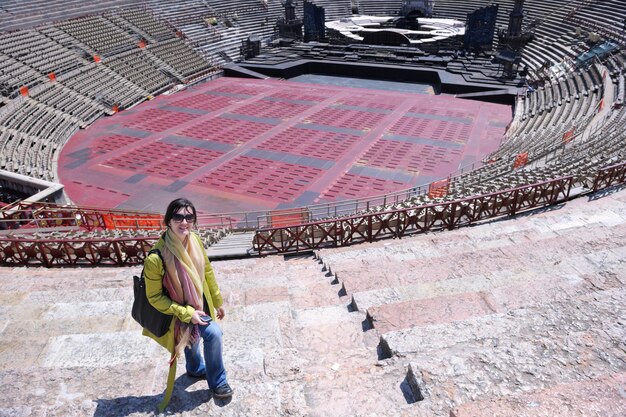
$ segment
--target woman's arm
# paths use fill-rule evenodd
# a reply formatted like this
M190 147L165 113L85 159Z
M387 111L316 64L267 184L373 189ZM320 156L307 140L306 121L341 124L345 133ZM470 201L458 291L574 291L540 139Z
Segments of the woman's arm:
M146 294L149 301L155 308L165 314L174 315L182 322L189 323L195 310L192 306L183 306L175 302L163 293L163 283L162 281L164 273L163 264L158 254L154 253L149 255L144 262L144 272L146 288Z

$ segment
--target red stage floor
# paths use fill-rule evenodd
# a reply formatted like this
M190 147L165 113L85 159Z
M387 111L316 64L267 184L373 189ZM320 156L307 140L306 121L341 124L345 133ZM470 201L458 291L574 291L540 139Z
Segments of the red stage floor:
M168 96L162 96L111 117L101 119L89 128L74 135L62 151L58 165L60 179L68 195L75 204L163 212L168 202L179 196L189 197L203 213L222 213L292 207L382 194L424 184L443 177L497 149L511 116L510 106L457 99L449 96L424 95L308 84L285 81L220 78Z

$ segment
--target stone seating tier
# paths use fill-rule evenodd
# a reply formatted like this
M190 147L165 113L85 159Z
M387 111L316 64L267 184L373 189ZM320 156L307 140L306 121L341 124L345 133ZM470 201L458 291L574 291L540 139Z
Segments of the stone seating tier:
M624 191L599 195L590 201L574 200L555 210L545 210L477 227L353 247L319 251L316 256L272 257L213 262L227 315L223 321L225 362L235 395L230 403L210 400L205 381L185 377L184 360L179 361L174 396L167 412L192 416L281 415L473 416L502 415L511 417L538 410L549 415L624 415L626 404L619 390L624 378L622 318L625 312L624 234ZM58 269L0 268L4 281L0 297L6 307L0 313L6 324L0 331L0 374L5 388L0 395L5 412L17 416L73 415L113 415L122 408L127 414L151 415L164 391L168 354L145 336L129 315L132 298L131 278L141 267ZM341 268L344 263L376 258L382 261L364 263L359 273L375 282L394 261L407 264L405 276L411 271L424 277L424 296L428 297L427 284L436 282L430 276L440 276L440 282L465 279L479 289L477 270L492 274L479 291L497 291L498 277L504 286L507 276L526 286L527 300L520 309L519 294L509 295L509 311L453 318L451 314L467 306L468 298L449 296L448 309L434 322L384 332L369 326L365 312L351 308L353 298L341 290ZM541 269L557 269L567 292L544 294L535 273ZM451 259L453 253L466 261L446 276L439 271L447 266L437 259ZM432 264L407 266L411 259L433 257ZM383 300L394 287L379 286L379 299ZM422 317L431 317L441 307L434 302ZM537 265L525 275L523 270L533 259ZM570 244L559 247L555 239L560 236ZM401 322L406 310L389 322ZM75 313L77 306L84 313L78 318ZM39 395L32 396L33 383Z

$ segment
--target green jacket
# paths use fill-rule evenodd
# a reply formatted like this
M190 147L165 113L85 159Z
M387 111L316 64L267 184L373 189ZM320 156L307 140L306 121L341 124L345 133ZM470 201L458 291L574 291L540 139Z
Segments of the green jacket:
M164 268L158 254L154 253L147 256L144 262L144 272L147 298L156 309L166 314L173 315L182 322L189 323L195 309L191 306L183 306L173 301L163 293L163 282ZM211 265L201 240L195 233L191 233L190 238L196 239L202 249L205 259L205 269L204 273L205 283L203 290L205 301L212 319L216 321L215 309L222 306L223 300ZM173 354L175 346L174 331L175 320L172 320L169 331L159 338L144 328L143 335L150 337ZM158 407L159 412L163 412L170 400L173 390L176 372L176 359L170 365L164 398ZM163 251L165 244L162 236L152 248Z

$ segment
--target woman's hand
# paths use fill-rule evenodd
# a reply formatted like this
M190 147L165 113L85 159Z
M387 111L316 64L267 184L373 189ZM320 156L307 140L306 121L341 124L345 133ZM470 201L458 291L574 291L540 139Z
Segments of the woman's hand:
M222 320L223 319L225 315L225 311L224 311L223 307L220 307L216 309L216 314L218 319Z
M208 314L200 310L195 310L191 318L191 323L199 325L204 326L208 325L210 323L201 320L200 317L205 316L209 315Z

